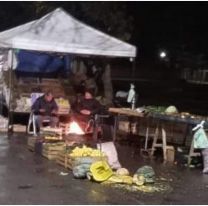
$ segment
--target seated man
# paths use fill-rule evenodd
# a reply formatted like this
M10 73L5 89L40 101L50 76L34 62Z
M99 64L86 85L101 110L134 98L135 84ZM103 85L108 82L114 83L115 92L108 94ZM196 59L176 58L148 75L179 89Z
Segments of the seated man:
M38 127L38 131L43 125L43 121L45 120L49 120L51 128L52 127L56 127L58 122L57 111L58 111L58 107L53 97L53 94L49 91L42 96L37 99L32 106L32 110L35 115L35 120Z
M74 104L72 109L75 112L72 118L78 121L78 122L82 128L85 132L90 132L87 130L92 128L91 127L93 123L93 121L90 121L94 119L94 115L100 113L102 106L94 97L94 89L92 88L88 89L85 89L85 92L84 97L79 97L76 102L76 104Z
M95 118L94 118L96 114L108 115L108 113L105 107L99 103L99 101L94 98L94 89L90 88L92 89L85 89L85 92L84 97L79 97L77 101L76 100L76 104L72 105L72 108L74 112L72 119L73 119L78 122L78 123L85 133L93 132L93 126ZM101 121L102 125L100 129L99 127L99 133L101 134L103 141L108 141L112 139L111 128L114 123L114 120L112 116L109 117ZM98 120L97 120L97 121L101 122Z

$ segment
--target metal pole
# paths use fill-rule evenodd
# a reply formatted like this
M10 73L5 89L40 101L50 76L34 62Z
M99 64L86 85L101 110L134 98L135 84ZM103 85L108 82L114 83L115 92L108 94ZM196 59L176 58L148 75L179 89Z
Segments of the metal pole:
M9 101L8 116L8 128L7 130L8 132L13 130L13 114L11 112L11 108L12 92L13 80L12 75L13 63L13 59L14 51L12 48L11 53L12 51L11 56L11 64L9 70ZM11 127L10 125L11 123Z
M133 58L132 67L132 76L133 82L135 85L135 77L136 63L135 58Z

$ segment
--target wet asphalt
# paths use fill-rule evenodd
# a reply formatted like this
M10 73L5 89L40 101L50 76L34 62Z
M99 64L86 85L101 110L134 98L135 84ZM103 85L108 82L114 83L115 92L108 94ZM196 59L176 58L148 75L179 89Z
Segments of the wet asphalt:
M0 134L0 204L66 204L70 205L77 204L88 204L92 205L97 204L119 204L123 205L157 204L208 204L208 175L203 175L200 168L189 168L173 164L165 164L160 161L146 159L141 156L135 145L124 144L116 143L120 161L123 167L128 168L132 174L140 167L146 164L152 165L156 173L157 178L162 178L170 186L171 190L160 192L151 193L135 192L131 192L116 188L106 186L86 180L82 180L74 179L71 171L66 170L52 161L49 161L37 154L28 150L26 144L27 138L22 134L14 134L8 138L6 134ZM68 172L68 175L64 176L60 175L60 172Z

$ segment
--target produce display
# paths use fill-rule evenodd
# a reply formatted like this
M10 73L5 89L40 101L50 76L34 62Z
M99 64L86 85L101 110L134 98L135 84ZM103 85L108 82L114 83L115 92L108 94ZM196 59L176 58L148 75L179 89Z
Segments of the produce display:
M177 114L178 112L177 108L174 106L170 106L166 108L165 113L168 114Z
M90 173L88 173L88 180L89 179L92 179L98 182L102 182L108 180L113 174L113 172L109 165L106 161L98 161L93 163L92 163L90 167ZM92 177L90 178L89 177L90 175Z
M129 175L129 171L125 168L119 168L118 170L117 168L116 174L119 175Z
M141 186L145 184L154 183L155 173L151 166L144 166L140 168L136 171L136 172L133 177L129 175L129 173L127 169L125 168L121 168L119 169L110 176L105 183L108 184L121 184L134 185Z
M15 112L25 112L30 113L31 109L31 100L29 96L27 97L22 97L22 96L18 99L16 99L16 105Z
M201 123L199 122L203 120L207 121L208 119L208 117L199 115L192 114L188 112L179 112L177 108L174 106L172 105L168 107L160 106L147 106L146 105L145 110L147 114L147 115L158 118L166 120L170 120L178 122L187 122L195 124Z
M70 105L68 100L63 98L56 98L55 100L58 106L58 114L69 114L70 110Z
M146 112L155 113L160 113L164 114L166 109L166 107L162 106L157 106L149 105L151 106L146 106L145 108Z
M55 98L58 98L57 101L59 105L60 103L60 114L64 114L69 113L70 107L70 105L67 99L63 98L59 98L60 97L64 97L74 95L74 92L69 82L64 81L57 79L38 78L30 77L23 77L17 78L17 77L14 72L12 72L13 84L12 98L11 99L12 105L12 109L16 112L30 113L31 111L31 94L34 93L44 93L48 91L49 90L53 92ZM6 101L7 107L9 104L10 91L9 84L9 77L10 79L9 71L3 71L2 83L3 89L3 95Z
M84 157L88 156L93 157L105 157L105 153L101 152L100 150L91 148L84 145L82 148L78 147L75 148L75 150L74 148L70 154L71 157Z
M128 169L122 167L114 171L110 166L105 158L105 154L99 150L88 147L84 145L81 147L74 147L72 146L68 147L64 142L60 142L52 143L42 142L42 155L50 160L56 160L56 162L66 168L71 169L73 174L74 178L79 179L85 179L85 178L94 182L98 182L104 185L125 189L131 191L153 192L166 191L172 189L169 187L158 183L155 178L155 173L152 167L148 166L143 166L137 170L133 177L129 173ZM36 137L31 139L36 142ZM97 156L99 159L94 158Z
M140 186L146 183L154 183L155 181L155 173L152 167L150 166L144 166L140 168L136 171L136 172L133 177L133 182L138 185Z
M91 165L92 164L82 164L74 166L72 170L74 177L79 179L86 178L88 172L89 172Z
M150 105L145 107L145 111L148 113L164 114L171 115L175 115L180 114L177 108L175 107L177 106L171 105L167 107L163 106L158 106Z

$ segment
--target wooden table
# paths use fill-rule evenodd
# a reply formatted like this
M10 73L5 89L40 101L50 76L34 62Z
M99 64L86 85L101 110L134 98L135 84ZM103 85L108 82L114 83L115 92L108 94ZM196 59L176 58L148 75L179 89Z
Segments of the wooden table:
M133 110L129 108L109 108L108 112L109 111L112 115L113 114L115 118L114 121L113 136L113 141L117 140L116 139L116 134L118 123L118 117L119 115L123 115L129 117L143 117L146 115L143 113L141 113L135 110Z
M109 108L109 112L115 116L114 126L113 135L113 141L117 140L116 139L116 134L118 123L118 116L120 115L124 115L128 117L151 118L155 119L157 122L155 133L153 140L152 151L154 151L154 146L159 146L163 148L164 152L164 158L166 161L166 146L167 148L166 135L165 122L185 123L187 127L185 132L184 137L183 145L185 145L187 138L188 135L191 135L192 130L193 126L194 126L199 123L203 120L208 121L208 118L204 117L201 116L200 118L182 117L179 115L175 115L155 114L148 114L140 113L135 110L132 110L128 108ZM163 142L161 145L157 144L157 140L159 133L161 133ZM149 136L148 131L148 124L147 126L147 131L146 136ZM206 122L205 126L208 126L208 122Z

